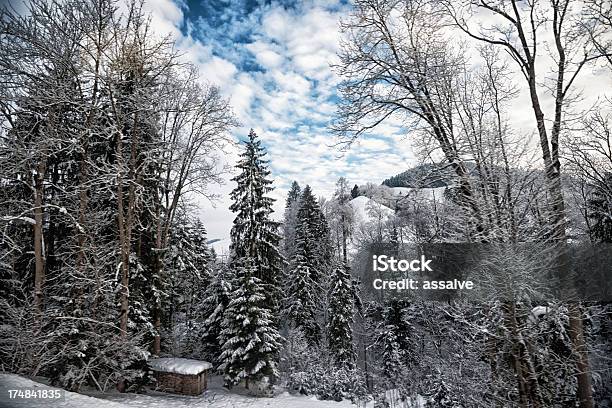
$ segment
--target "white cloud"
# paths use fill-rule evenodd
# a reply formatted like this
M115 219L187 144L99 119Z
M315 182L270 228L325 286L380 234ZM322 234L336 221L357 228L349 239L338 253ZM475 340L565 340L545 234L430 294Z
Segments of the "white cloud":
M269 39L283 46L288 57L299 72L312 79L323 80L328 79L334 75L329 68L329 64L335 60L339 37L338 30L338 20L339 14L330 12L319 7L313 7L300 14L293 14L284 9L277 7L270 10L263 18L263 34Z
M247 44L246 47L250 52L254 54L258 63L262 66L267 69L273 69L279 67L283 62L284 58L279 52L274 45L260 40Z
M217 56L212 56L208 61L198 64L203 78L212 83L219 85L222 89L229 83L231 84L238 70L233 63Z
M390 149L392 147L390 143L384 140L376 138L368 138L360 140L358 143L361 147L367 151L382 151Z
M224 93L230 97L233 108L243 125L234 131L235 139L245 139L251 126L255 129L268 149L271 169L276 189L272 194L277 200L274 206L277 218L282 217L286 191L294 178L303 185L310 184L317 195L330 196L334 192L336 178L347 176L353 183L378 182L397 172L397 165L404 169L405 157L385 156L385 163L373 165L377 152L389 149L392 145L388 139L368 139L357 145L346 155L334 146L335 141L325 126L335 112L335 105L329 98L333 96L338 79L328 65L334 60L338 46L338 21L340 13L326 10L321 2L290 11L277 6L262 9L261 26L255 29L248 44L236 44L252 55L264 71L242 71L233 63L213 53L211 46L197 39L193 30L183 35L179 29L184 19L182 10L168 0L161 0L152 9L156 28L176 36L178 49L185 53L185 59L197 65L204 79L220 85ZM224 185L210 188L222 198L215 203L201 201L202 217L211 238L223 238L229 235L233 215L228 209L230 204L229 193L233 188L232 174L227 174ZM237 158L238 150L234 145L223 159L224 163L232 165ZM394 123L386 128L385 136L396 133L399 128ZM373 167L366 170L365 164Z
M151 24L155 32L161 36L170 35L177 39L181 37L181 33L179 28L184 18L183 12L177 4L170 0L156 0L154 1L148 1L144 3L143 10L151 15Z

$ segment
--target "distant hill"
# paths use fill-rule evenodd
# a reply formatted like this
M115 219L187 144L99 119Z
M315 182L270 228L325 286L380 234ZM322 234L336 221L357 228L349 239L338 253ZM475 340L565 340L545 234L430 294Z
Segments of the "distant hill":
M453 184L454 174L448 167L438 164L423 164L407 170L397 175L391 177L383 181L382 184L391 187L427 188L445 187L449 185Z

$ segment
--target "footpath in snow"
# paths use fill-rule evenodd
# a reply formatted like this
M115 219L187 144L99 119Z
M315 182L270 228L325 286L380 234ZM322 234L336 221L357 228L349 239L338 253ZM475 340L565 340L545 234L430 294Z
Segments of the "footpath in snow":
M285 392L273 398L257 398L250 396L231 392L222 387L221 378L217 376L209 378L209 390L197 397L183 396L151 391L146 394L141 394L110 392L104 394L97 392L87 392L88 395L70 392L65 392L65 400L10 400L8 390L23 388L34 388L57 389L13 374L0 373L0 408L39 408L144 408L181 408L185 407L194 408L206 407L223 408L353 408L357 407L348 401L337 402L333 401L320 401L313 397L294 395Z

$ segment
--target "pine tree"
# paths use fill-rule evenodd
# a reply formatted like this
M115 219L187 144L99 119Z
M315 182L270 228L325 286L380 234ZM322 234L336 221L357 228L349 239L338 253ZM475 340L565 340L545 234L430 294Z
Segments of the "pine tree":
M297 213L299 209L301 193L301 189L297 181L293 181L290 191L288 193L285 208L283 223L283 254L286 259L292 259L295 249L295 232L297 224Z
M299 203L299 200L301 196L301 188L298 183L295 179L292 183L291 188L288 194L286 202L286 208L288 208L295 204Z
M255 133L251 130L243 152L237 166L241 173L233 179L239 185L230 193L234 202L229 209L237 213L231 232L231 246L232 258L230 264L233 275L229 304L223 314L222 328L219 338L222 348L220 369L224 372L226 386L230 387L244 380L247 387L251 381L258 381L277 378L276 361L281 338L278 332L278 308L280 272L284 261L278 250L279 237L276 231L279 224L271 220L273 199L266 195L272 190L272 181L267 178L270 173L264 158L266 153Z
M256 267L255 277L259 278L264 286L267 300L271 306L278 307L279 289L279 283L284 260L278 249L280 238L277 232L279 223L271 219L272 207L275 200L267 196L273 189L271 180L267 178L270 173L267 166L266 152L252 128L248 139L245 143L245 149L235 167L241 172L231 180L238 182L237 187L230 193L233 203L229 208L236 213L231 232L231 247L232 259L240 263L243 258L252 258Z
M255 261L249 258L242 258L243 262L235 265L235 276L232 286L231 299L224 314L220 336L223 340L222 353L220 357L222 363L220 368L225 374L225 386L230 387L237 384L244 380L247 389L250 382L276 378L278 374L276 359L280 346L281 338L275 326L265 293L266 289L261 280L255 276L257 272Z
M354 320L353 313L355 300L356 296L348 265L347 264L335 266L331 282L331 286L329 310L328 334L329 346L330 351L335 358L338 366L350 369L354 368L356 356L353 341L352 325Z
M308 259L303 250L304 245L299 245L301 247L295 255L292 261L292 267L288 279L289 284L287 288L286 306L284 310L285 315L290 319L294 326L303 332L310 345L315 345L319 343L321 335L321 328L317 320L320 298L319 294L321 286L312 280L312 268Z
M221 265L213 276L203 295L203 300L200 306L198 315L203 319L201 338L202 350L205 357L216 364L221 364L220 360L222 341L220 334L224 318L225 311L229 303L232 290L231 282L232 278L231 272L226 265Z
M587 203L588 207L589 217L594 222L591 228L591 236L599 242L612 243L612 173L608 173L605 178L606 183L601 184L596 187Z
M300 206L297 216L298 221L295 232L295 251L290 263L290 268L287 278L286 303L285 312L296 328L301 329L311 345L319 344L321 337L321 329L318 318L322 313L320 306L323 302L321 295L324 282L324 274L328 267L331 256L331 247L327 223L310 187L306 185L300 200Z
M356 198L359 197L360 193L359 185L355 184L351 191L351 196L352 198Z

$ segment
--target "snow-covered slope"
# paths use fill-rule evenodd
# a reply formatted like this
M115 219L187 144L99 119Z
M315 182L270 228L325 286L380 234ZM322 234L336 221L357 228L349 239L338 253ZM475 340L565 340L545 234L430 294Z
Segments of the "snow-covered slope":
M110 392L103 394L96 392L88 392L89 396L71 392L65 392L65 400L29 400L25 403L8 399L8 390L12 389L40 387L47 389L57 389L16 375L0 373L0 407L5 408L21 407L34 408L147 408L312 408L356 408L353 404L348 401L337 402L333 401L320 401L313 397L294 395L283 392L273 398L257 398L228 391L221 386L222 380L218 375L209 379L209 390L199 396L193 397L150 391L144 394Z
M390 188L392 194L394 198L399 199L403 197L409 196L413 196L421 198L425 198L430 200L434 199L439 202L444 200L444 192L448 187L424 188L395 187L392 188Z
M383 220L393 215L394 214L394 210L367 197L363 196L359 196L350 201L350 204L354 211L356 220L364 223L378 220L379 214Z
M405 196L415 189L408 187L392 187L390 189L393 196Z

